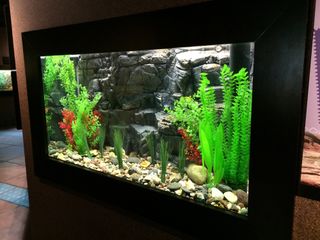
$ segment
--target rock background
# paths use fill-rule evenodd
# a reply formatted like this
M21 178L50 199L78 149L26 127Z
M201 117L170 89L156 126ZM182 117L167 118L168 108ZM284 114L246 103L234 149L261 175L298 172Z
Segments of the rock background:
M101 91L102 97L98 107L107 120L106 144L112 145L112 132L114 128L122 128L125 138L124 148L127 152L134 151L142 155L147 154L146 137L150 132L154 132L158 140L163 137L170 141L173 153L177 153L177 148L180 138L177 134L175 129L166 119L166 115L163 111L164 107L171 106L173 102L181 96L191 95L197 90L201 72L206 72L211 83L216 89L218 103L222 103L222 88L219 81L219 73L221 65L229 63L230 53L229 45L216 45L212 46L168 49L144 51L136 51L109 53L89 54L80 55L79 58L74 58L79 83L86 86L91 96ZM55 90L51 93L52 105L55 123L59 121L61 108L59 100L63 95L63 91L57 82ZM56 133L52 140L63 140L63 133L55 128Z

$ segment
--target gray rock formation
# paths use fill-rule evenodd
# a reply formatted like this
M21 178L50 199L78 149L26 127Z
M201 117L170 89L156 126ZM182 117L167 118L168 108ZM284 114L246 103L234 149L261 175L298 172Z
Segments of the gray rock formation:
M168 140L174 154L178 152L180 138L177 134L177 129L166 119L166 115L163 111L164 106L171 106L175 100L182 96L192 95L198 88L201 72L206 72L212 86L216 88L217 103L222 103L222 90L219 79L220 65L229 62L229 45L216 45L214 46L207 46L184 48L136 51L90 54L83 54L75 61L78 81L87 88L90 96L94 96L96 92L101 92L102 96L98 107L107 120L107 144L112 144L112 133L114 128L122 128L125 140L124 149L128 152L135 151L141 155L147 154L146 136L154 131L157 139L164 138ZM61 89L52 93L53 107L59 108L57 101L64 95Z

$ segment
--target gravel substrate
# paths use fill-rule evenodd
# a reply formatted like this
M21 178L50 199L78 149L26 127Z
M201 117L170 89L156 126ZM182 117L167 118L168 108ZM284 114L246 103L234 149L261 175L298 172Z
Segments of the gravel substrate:
M242 215L247 215L248 211L248 194L244 191L240 189L234 190L228 186L223 184L208 189L205 183L201 184L204 178L201 174L207 171L200 171L201 166L190 164L186 170L186 172L182 177L175 165L169 162L167 166L167 170L165 183L162 183L160 178L161 174L161 170L160 161L152 165L150 157L143 158L132 151L128 156L123 149L123 168L119 170L117 159L113 147L106 146L102 157L98 150L90 150L91 157L84 157L80 155L75 151L68 150L62 142L51 141L49 145L49 156L60 160L65 161L97 171L112 175L121 178L155 188L199 202L215 207L223 208Z

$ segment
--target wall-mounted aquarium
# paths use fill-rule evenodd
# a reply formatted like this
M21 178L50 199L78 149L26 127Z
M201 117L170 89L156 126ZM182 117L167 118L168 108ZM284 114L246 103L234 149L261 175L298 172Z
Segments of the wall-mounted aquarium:
M198 239L208 238L208 229L212 230L212 236L228 236L224 239L291 239L294 199L299 182L304 110L303 100L307 80L305 72L309 42L309 1L301 0L288 4L281 1L271 0L267 3L235 2L228 6L228 11L218 11L226 5L215 1L184 7L81 24L23 33L23 41L27 82L29 112L34 172L44 183L84 198L95 199L102 205L157 223L179 232Z
M12 85L11 74L11 70L0 70L0 91L12 91Z
M243 215L248 215L248 178L249 172L252 82L251 69L242 68L238 71L230 70L230 44L151 50L70 55L50 56L41 57L43 86L48 142L48 153L51 158L67 162L163 191L214 207L222 208ZM249 45L247 56L253 55L253 44Z

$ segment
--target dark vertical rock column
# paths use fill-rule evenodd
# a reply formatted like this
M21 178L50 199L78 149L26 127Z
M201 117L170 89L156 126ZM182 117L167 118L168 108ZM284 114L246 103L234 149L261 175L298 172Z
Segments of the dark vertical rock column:
M250 74L252 64L251 55L252 50L251 49L251 43L238 43L234 44L231 44L230 51L230 66L232 71L234 72L238 72L241 68L245 67L248 71Z

